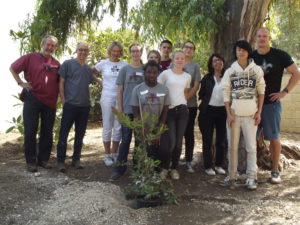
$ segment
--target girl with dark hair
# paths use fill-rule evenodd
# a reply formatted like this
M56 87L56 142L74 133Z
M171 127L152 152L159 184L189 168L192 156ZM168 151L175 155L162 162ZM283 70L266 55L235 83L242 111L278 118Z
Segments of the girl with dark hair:
M227 147L226 122L226 110L224 105L223 96L221 85L221 80L224 73L224 65L225 63L223 57L216 53L211 55L208 61L208 69L209 73L205 75L201 82L201 87L199 93L199 100L201 100L201 103L199 107L200 113L198 119L199 127L202 134L202 145L205 173L211 176L216 175L216 171L219 174L225 174L225 171L222 167L224 162L225 154ZM215 162L213 162L212 146L214 129L216 130L216 149Z

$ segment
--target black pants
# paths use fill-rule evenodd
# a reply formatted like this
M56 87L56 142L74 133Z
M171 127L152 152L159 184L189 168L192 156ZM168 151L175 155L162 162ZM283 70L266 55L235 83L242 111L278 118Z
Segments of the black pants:
M187 125L184 136L185 140L185 158L187 162L191 162L193 159L194 146L195 142L194 133L195 120L197 113L197 107L190 107L188 108L189 112Z
M53 138L52 134L55 118L56 110L44 104L40 101L28 91L24 91L24 105L23 109L24 131L24 137L25 153L26 163L36 163L36 161L48 161L50 157L53 142ZM37 155L36 137L38 129L39 119L41 119L40 133L39 138L38 153Z
M172 160L171 169L175 169L177 168L181 153L182 149L182 143L184 134L188 120L188 109L186 105L179 105L174 108L170 109L169 108L168 115L167 124L169 129L170 147L172 154Z
M79 160L81 156L81 152L83 143L83 139L85 134L88 120L89 110L90 112L90 107L82 107L76 106L66 103L65 103L63 107L63 113L62 117L61 124L59 139L57 147L57 158L58 162L64 162L66 157L67 143L68 136L70 131L71 127L75 124L74 150L72 160L75 161Z
M199 125L200 130L202 134L203 155L204 165L205 169L212 168L213 166L212 152L211 150L213 138L213 132L215 127L216 131L216 153L215 166L219 167L223 166L226 151L228 146L226 129L226 110L224 106L218 107L212 106L208 106L208 107L205 113L200 112L198 119Z

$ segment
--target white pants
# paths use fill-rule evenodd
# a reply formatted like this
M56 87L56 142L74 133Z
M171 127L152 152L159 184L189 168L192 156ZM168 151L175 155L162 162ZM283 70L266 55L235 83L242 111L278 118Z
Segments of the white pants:
M245 117L245 116L241 117L235 115L234 121L229 129L228 135L229 149L228 154L229 164L228 169L229 167L229 173L230 179L236 179L237 174L238 158L238 150L241 130L244 137L245 147L247 154L247 168L246 172L248 178L256 179L257 175L257 157L256 142L256 138L257 126L255 125L255 121L252 116Z
M103 96L102 94L100 101L101 108L102 112L103 128L102 138L104 142L116 141L120 141L121 137L121 126L116 117L113 113L112 111L112 107L118 108L117 107L117 96ZM113 139L112 137L113 134Z

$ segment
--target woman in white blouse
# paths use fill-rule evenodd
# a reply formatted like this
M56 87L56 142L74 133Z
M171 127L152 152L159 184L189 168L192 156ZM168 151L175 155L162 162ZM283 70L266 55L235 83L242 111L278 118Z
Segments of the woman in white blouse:
M201 103L199 107L200 113L198 118L199 126L200 130L202 134L202 145L204 165L206 174L211 176L216 175L216 171L219 174L226 174L222 167L224 163L225 154L228 146L227 140L226 125L226 110L224 105L223 96L221 85L221 80L224 73L224 59L218 54L212 54L208 61L208 69L209 73L202 78L201 83L201 87L199 93L199 100L201 100ZM215 162L213 162L212 149L212 145L214 129L216 129L216 149Z
M119 144L121 137L121 126L112 111L112 107L117 108L117 98L118 88L116 84L116 80L121 69L123 67L129 63L126 62L119 59L123 56L123 48L122 44L114 40L108 47L107 53L109 58L102 60L95 65L95 69L99 72L101 72L102 78L102 90L100 102L102 113L103 127L103 131L102 135L103 143L105 150L105 155L104 162L106 166L110 166L116 161Z

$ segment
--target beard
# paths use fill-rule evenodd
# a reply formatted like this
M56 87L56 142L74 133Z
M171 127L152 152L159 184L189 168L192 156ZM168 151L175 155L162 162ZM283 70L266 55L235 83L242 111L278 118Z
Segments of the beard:
M53 53L47 50L42 49L41 53L45 56L52 56L53 54Z

